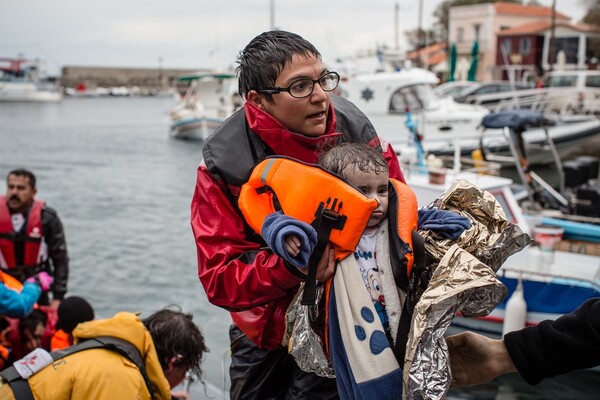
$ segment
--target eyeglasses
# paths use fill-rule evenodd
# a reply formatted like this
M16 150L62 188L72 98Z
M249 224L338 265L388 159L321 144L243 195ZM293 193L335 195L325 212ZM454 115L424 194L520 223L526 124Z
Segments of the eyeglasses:
M304 98L310 96L313 92L316 83L318 83L325 92L331 92L338 86L340 78L339 74L335 72L327 72L316 80L308 79L299 79L294 81L287 87L278 87L257 89L257 92L269 94L277 94L281 92L288 92L293 98Z

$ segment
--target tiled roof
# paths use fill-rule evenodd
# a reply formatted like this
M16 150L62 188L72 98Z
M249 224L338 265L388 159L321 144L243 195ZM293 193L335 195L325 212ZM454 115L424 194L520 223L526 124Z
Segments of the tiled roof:
M445 52L439 52L428 57L427 62L430 65L436 65L441 62L446 60L447 57Z
M538 21L521 25L510 29L502 30L497 32L497 36L509 36L542 33L551 29L551 21ZM593 33L600 33L600 28L593 25L580 23L578 24L572 24L560 21L556 23L556 27L564 27L576 31L584 33L586 32Z
M514 15L534 17L535 16L552 18L552 8L548 7L529 5L524 5L513 3L496 2L494 3L496 14L509 14ZM561 19L570 20L570 17L557 11L556 16L557 19Z
M442 42L440 43L436 43L431 45L427 47L422 48L419 53L420 53L422 57L424 54L430 54L440 51L445 52L446 44ZM406 56L409 58L413 58L417 56L417 50L412 50L414 51L407 52Z
M446 43L436 43L430 46L422 48L419 53L420 57L423 61L427 60L428 65L435 65L445 60L446 58ZM406 58L413 60L418 58L417 49L406 53Z

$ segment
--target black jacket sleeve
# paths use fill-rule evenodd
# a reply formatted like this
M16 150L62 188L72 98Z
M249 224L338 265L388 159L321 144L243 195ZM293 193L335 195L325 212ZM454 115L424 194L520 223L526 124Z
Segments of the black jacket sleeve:
M505 344L512 360L521 376L530 384L537 384L543 379L566 373L573 370L589 368L600 365L600 298L588 300L573 312L562 316L554 321L550 320L544 321L536 326L528 327L522 330L508 333L504 337Z
M44 238L48 246L48 254L49 258L52 262L52 273L54 280L52 287L53 299L62 300L67 292L67 284L69 269L69 262L66 241L63 226L55 210L46 206L43 211L42 216L42 223Z

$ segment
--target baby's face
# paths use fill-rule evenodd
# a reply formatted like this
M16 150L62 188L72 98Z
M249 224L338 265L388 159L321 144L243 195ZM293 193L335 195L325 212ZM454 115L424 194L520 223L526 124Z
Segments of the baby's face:
M343 174L347 176L347 181L362 191L370 198L378 201L378 206L373 212L369 221L366 227L372 227L377 225L387 216L388 204L388 185L389 173L385 172L377 173L373 170L366 172L364 172L354 167L353 170Z

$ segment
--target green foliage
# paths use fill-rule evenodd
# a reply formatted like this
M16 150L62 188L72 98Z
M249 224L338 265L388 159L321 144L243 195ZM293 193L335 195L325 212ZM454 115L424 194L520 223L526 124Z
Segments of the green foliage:
M585 16L582 21L582 22L594 25L600 27L600 0L594 0L592 1L585 1L584 3L588 6L588 10Z

